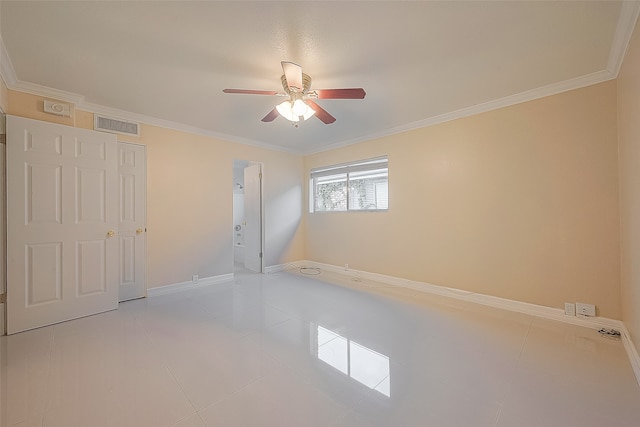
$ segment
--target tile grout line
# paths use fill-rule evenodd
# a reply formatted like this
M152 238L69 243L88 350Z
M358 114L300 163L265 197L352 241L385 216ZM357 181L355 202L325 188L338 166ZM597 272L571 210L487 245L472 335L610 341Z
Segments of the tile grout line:
M147 339L157 354L163 362L163 366L172 377L191 406L194 412L186 416L172 425L171 427L173 427L194 414L198 417L202 424L206 426L206 422L202 419L201 412L206 410L236 395L241 391L268 376L271 373L265 373L259 376L259 377L226 395L225 397L209 404L200 409L197 408L184 389L183 385L175 375L168 363L166 359L156 345L149 335L147 330L144 325L137 316L133 316L142 329ZM239 340L247 338L253 339L250 332L237 339ZM203 314L210 315L203 307L198 306L198 310ZM261 343L256 342L257 346L262 349Z
M51 334L49 346L48 364L47 371L47 385L46 383L47 390L51 390L52 376L53 356L54 352L56 329L55 325L51 325ZM41 426L44 426L45 416L50 412L52 403L51 402L51 396L56 394L54 393L47 393L47 397L45 407L41 416Z
M183 385L177 378L171 369L166 359L156 345L149 335L147 330L144 325L136 315L134 314L135 321L140 327L144 333L144 335L156 354L162 362L163 367L169 374L173 379L180 389L183 394L184 398L188 401L193 410L193 413L186 416L180 420L173 424L173 426L190 416L194 413L199 416L198 411L194 404L185 391Z
M244 390L262 380L272 373L267 373L257 378L242 386L228 394L224 397L205 406L199 410L196 409L196 413L204 424L206 424L200 415L201 412L208 410L219 404L228 400L234 397Z
M498 427L498 423L502 414L502 411L504 407L504 403L501 403L499 408L498 409L493 426L494 427Z
M198 417L198 418L202 423L202 424L206 426L206 423L202 419L199 414L198 411L195 411L195 412L184 417L180 419L170 426L168 427L175 427L179 425L181 423L186 420L190 417L194 415Z
M513 368L511 381L509 381L509 388L513 388L513 376L524 351L526 344L535 320L535 316L532 315L531 314L526 333L524 335L518 355L515 360L515 363ZM496 414L495 421L492 427L497 427L504 408L505 401L499 402L500 406Z
M522 341L521 347L517 358L516 359L516 365L520 360L521 358L525 348L531 329L532 329L535 318L535 316L531 316L531 319L524 337Z

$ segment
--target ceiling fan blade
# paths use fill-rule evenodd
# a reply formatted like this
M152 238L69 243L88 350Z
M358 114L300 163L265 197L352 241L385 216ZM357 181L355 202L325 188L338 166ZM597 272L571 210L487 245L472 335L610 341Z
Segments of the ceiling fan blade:
M276 108L275 108L267 114L262 120L262 122L271 122L277 118L279 114Z
M317 95L317 99L362 99L365 97L366 93L363 88L347 88L345 89L319 89L314 91Z
M321 107L317 104L311 100L307 100L306 102L315 112L315 116L319 119L326 124L330 124L336 121L336 118L334 117Z
M265 95L279 95L279 93L275 91L250 90L240 89L223 89L224 94L225 93L236 94L244 94Z
M294 92L303 92L303 84L302 67L299 65L292 62L282 61L281 63L287 82L289 89Z

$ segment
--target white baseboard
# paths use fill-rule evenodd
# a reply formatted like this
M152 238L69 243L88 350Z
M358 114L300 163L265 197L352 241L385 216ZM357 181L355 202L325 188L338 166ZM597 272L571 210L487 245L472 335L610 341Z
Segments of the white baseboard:
M299 261L301 262L291 263L280 264L269 266L264 268L264 273L266 274L270 274L282 271L288 268L297 268L299 267L295 264L302 263L305 261Z
M623 322L618 320L601 317L568 316L564 314L564 310L482 294L441 286L369 272L344 268L333 265L304 260L289 264L282 265L281 270L289 266L301 266L317 268L351 277L374 281L393 286L406 288L428 293L512 311L594 329L612 328L621 331L621 338L638 382L640 385L640 356Z
M189 281L173 284L150 288L147 289L147 296L152 297L169 294L182 291L204 287L231 281L235 278L233 273L229 273L221 275L201 278L196 282Z
M637 380L640 385L640 356L637 350L625 325L623 323L621 330L621 335L622 341L627 352L629 358Z

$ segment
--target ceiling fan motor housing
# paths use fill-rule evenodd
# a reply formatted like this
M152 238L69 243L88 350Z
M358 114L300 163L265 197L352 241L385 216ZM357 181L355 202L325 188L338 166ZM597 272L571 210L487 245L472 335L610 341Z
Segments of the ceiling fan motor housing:
M310 76L304 73L302 73L302 77L303 87L301 93L306 94L307 94L311 85L312 80ZM289 95L291 95L291 88L290 88L285 75L284 74L281 76L281 80L284 91Z

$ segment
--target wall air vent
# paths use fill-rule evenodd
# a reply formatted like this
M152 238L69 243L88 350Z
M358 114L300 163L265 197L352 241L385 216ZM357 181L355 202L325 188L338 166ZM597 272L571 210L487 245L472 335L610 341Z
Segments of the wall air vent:
M94 129L96 130L129 135L140 136L140 128L139 123L131 122L95 114L94 117Z

